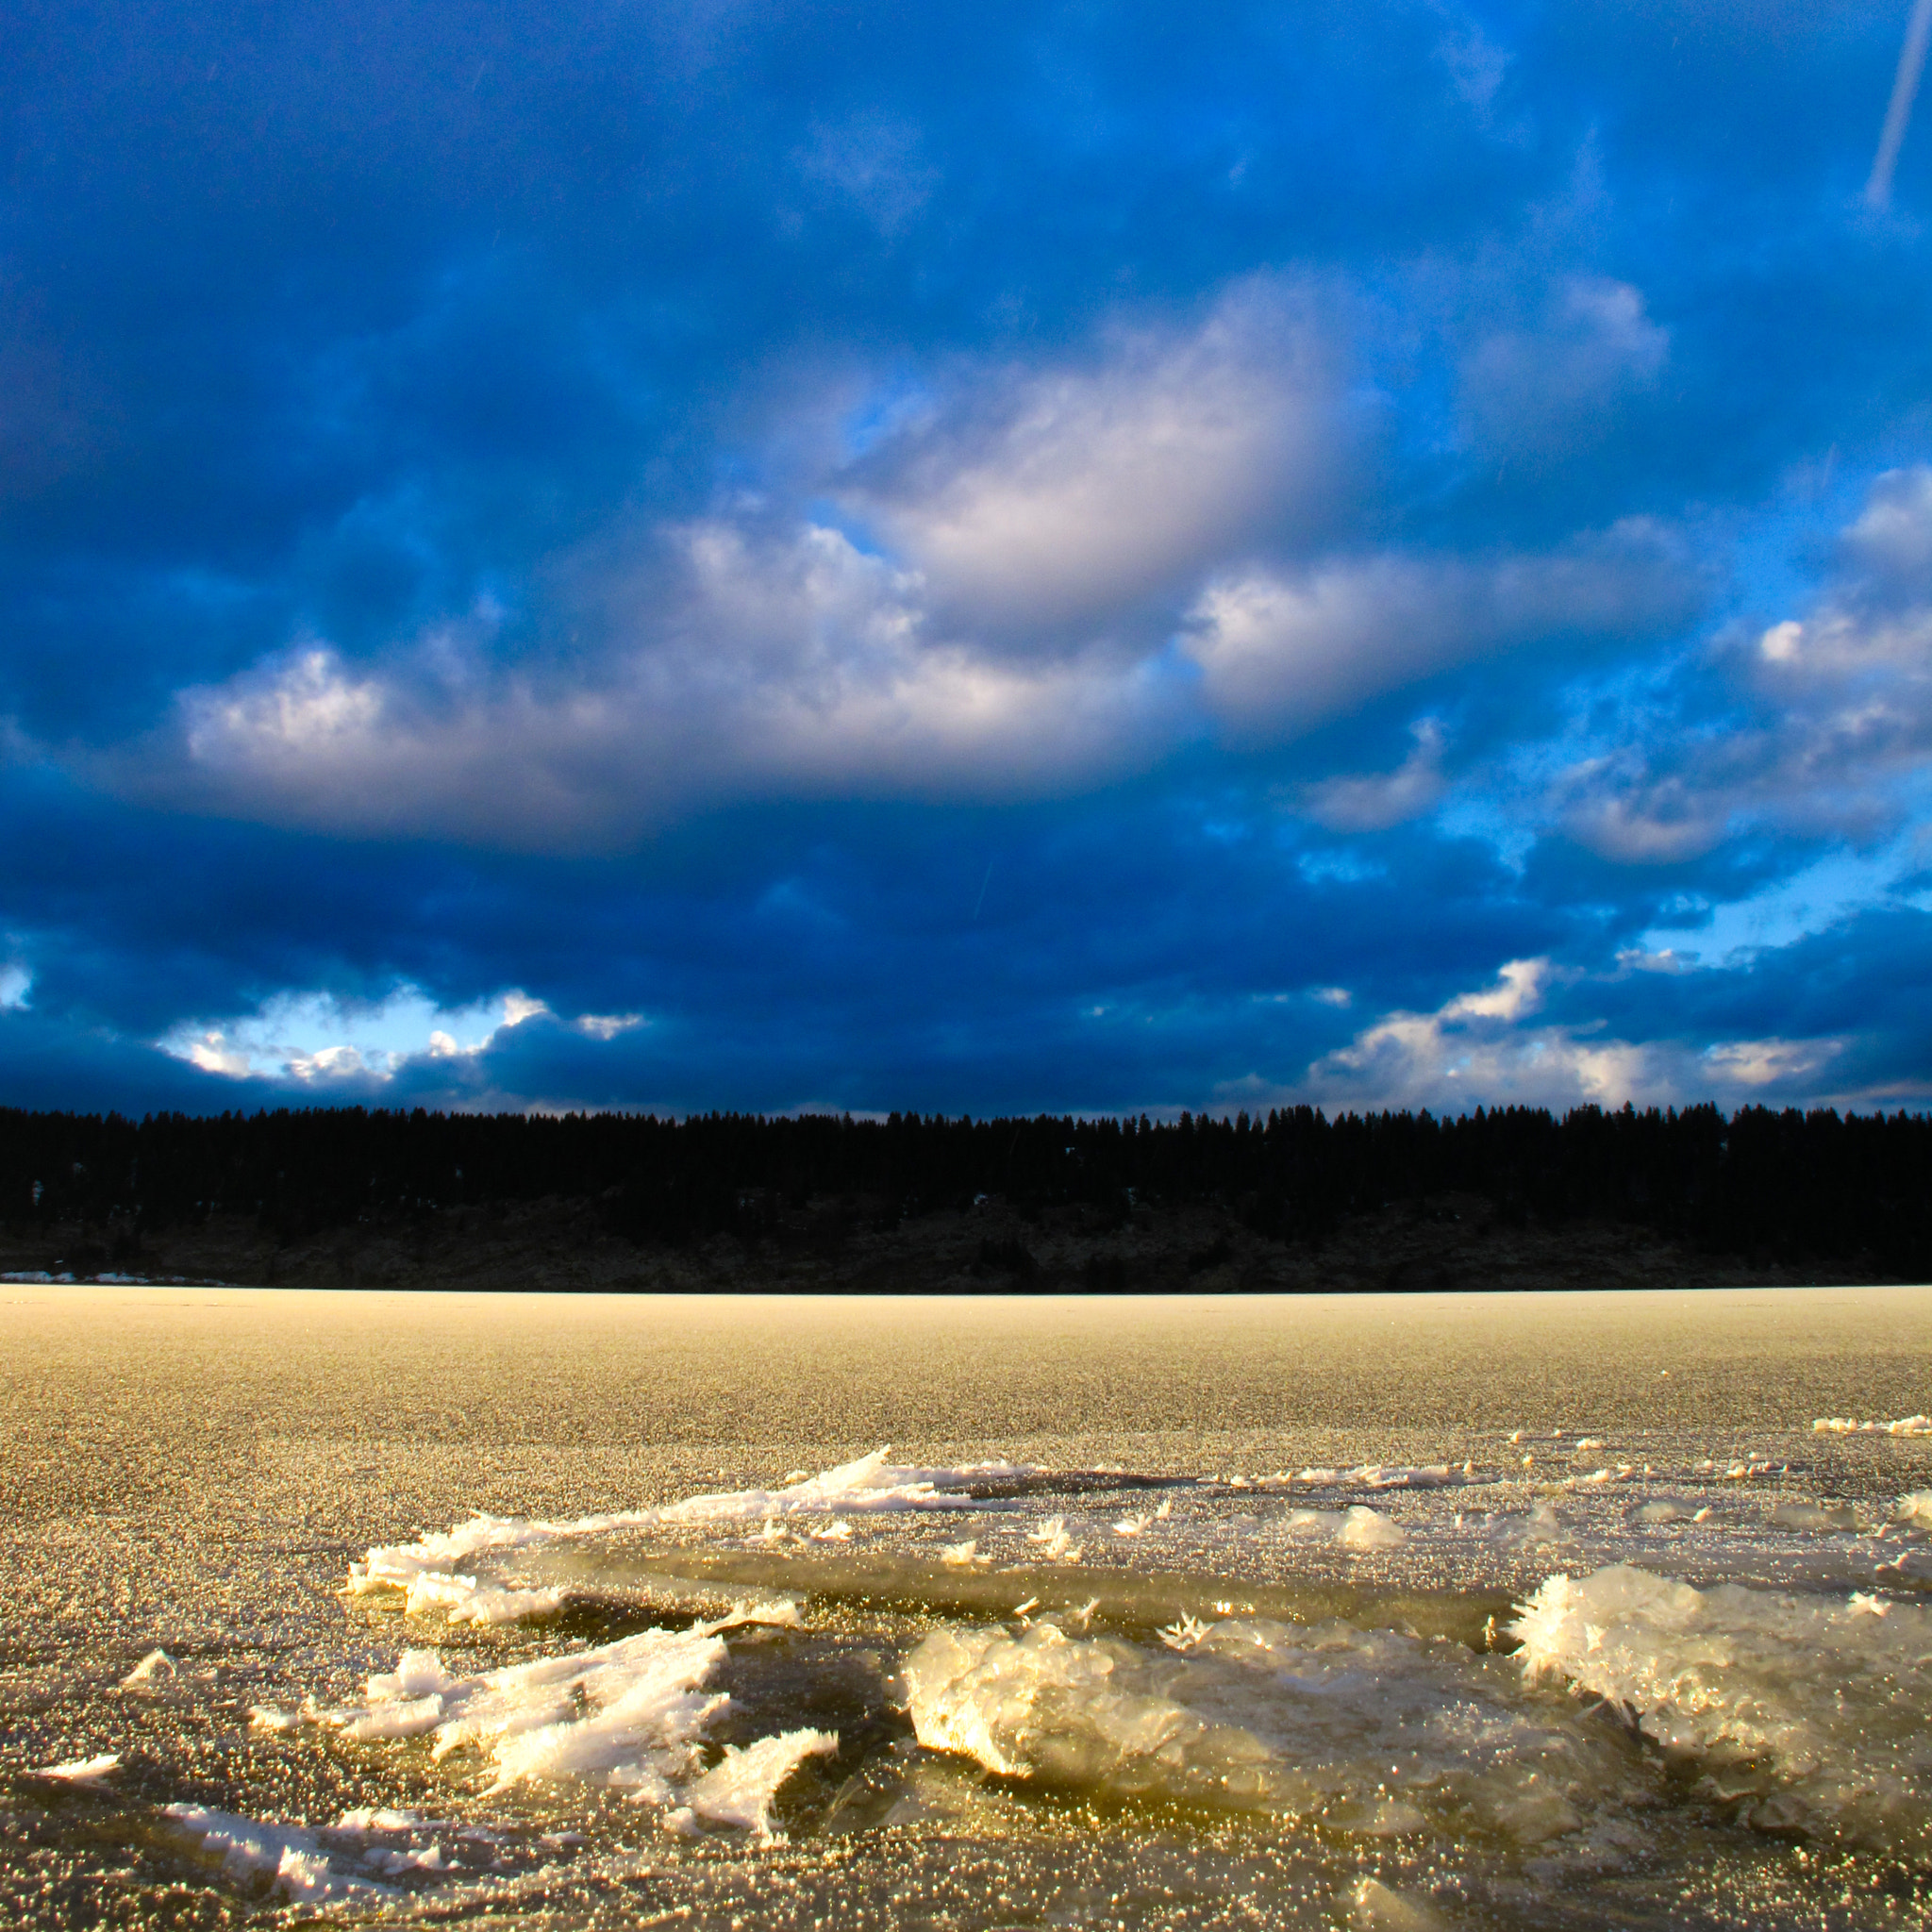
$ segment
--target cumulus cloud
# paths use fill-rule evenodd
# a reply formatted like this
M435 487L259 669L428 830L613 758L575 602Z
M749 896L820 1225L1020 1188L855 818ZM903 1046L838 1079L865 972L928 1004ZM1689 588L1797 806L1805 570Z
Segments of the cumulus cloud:
M1843 534L1842 550L1854 581L1847 588L1871 602L1932 602L1932 466L1920 465L1887 472L1874 481L1862 512Z
M1445 737L1440 721L1429 717L1411 727L1416 748L1391 773L1354 774L1325 780L1304 789L1301 803L1307 815L1330 829L1345 831L1382 830L1425 812L1441 799L1446 786L1441 764Z
M1184 647L1202 671L1207 699L1233 737L1260 738L1311 726L1379 692L1479 658L1535 644L1556 650L1607 638L1628 638L1681 622L1694 606L1695 583L1667 531L1637 519L1544 554L1518 554L1486 560L1388 552L1365 558L1322 560L1294 573L1259 569L1222 576L1208 587L1191 613Z
M616 622L636 627L607 658L541 681L531 675L447 677L447 636L382 667L358 667L316 641L221 684L182 693L175 735L106 767L125 789L275 821L375 834L429 831L470 841L544 848L620 842L682 810L733 796L808 792L987 795L1061 788L1110 772L1172 733L1174 698L1159 663L1089 653L1029 663L930 634L918 577L857 549L841 532L811 525L772 533L714 518L667 533L675 566L670 593L654 584Z
M1759 824L1864 842L1890 834L1914 804L1932 746L1932 468L1890 471L1874 482L1860 515L1842 535L1838 570L1806 614L1718 638L1675 696L1632 716L1641 733L1570 766L1557 784L1558 805L1569 831L1593 849L1624 861L1674 861L1702 855L1741 829Z
M250 1011L211 1024L205 1020L184 1021L154 1043L162 1051L206 1073L232 1080L266 1080L354 1094L379 1089L416 1058L435 1060L475 1059L505 1031L551 1013L547 1004L517 991L465 1008L444 1010L414 986L404 985L377 1002L344 1001L325 992L282 992Z
M1277 742L1402 683L1502 650L1652 631L1689 608L1691 577L1662 528L1634 520L1544 551L1474 558L1384 549L1307 554L1349 462L1333 357L1307 293L1259 278L1227 291L1192 327L1114 327L1084 362L988 372L825 481L891 541L882 555L823 519L754 495L681 521L617 523L561 560L550 579L592 641L537 656L504 648L505 607L492 594L467 615L360 657L312 632L236 675L180 691L169 727L92 765L126 793L174 805L369 836L430 835L544 851L624 845L685 812L727 800L808 795L988 798L1055 793L1141 768L1200 736ZM1441 787L1429 747L1391 780L1335 782L1314 799L1316 814L1338 825L1382 826L1426 809Z
M1321 522L1348 460L1338 358L1307 294L1260 280L1227 294L1196 329L1120 328L1091 363L995 373L974 381L950 401L872 453L848 482L845 495L921 573L945 623L1037 649L1042 641L1082 637L1254 541L1265 529Z
M1610 1037L1599 1023L1574 1025L1553 1020L1542 1012L1550 988L1563 976L1546 957L1507 962L1492 987L1455 996L1431 1012L1392 1011L1312 1064L1297 1088L1334 1107L1428 1108L1454 1113L1476 1106L1663 1105L1716 1097L1733 1105L1814 1091L1846 1044L1843 1040L1729 1040L1701 1048L1675 1039L1634 1041Z
M1033 656L944 629L923 574L865 552L836 528L714 516L658 533L663 570L603 586L612 644L601 657L543 671L498 673L445 627L382 662L358 664L316 639L223 682L182 692L173 730L98 767L133 794L274 821L380 836L418 832L541 850L621 844L685 811L737 797L813 795L990 798L1056 793L1137 769L1209 729L1237 743L1280 742L1368 698L1469 659L1534 644L1555 650L1659 626L1686 609L1693 585L1667 535L1646 524L1624 525L1555 550L1479 563L1396 553L1217 578L1198 597L1175 652L1158 636L1129 651L1104 639ZM1440 791L1437 743L1426 733L1415 758L1392 777L1335 781L1309 795L1316 817L1368 829L1424 811Z

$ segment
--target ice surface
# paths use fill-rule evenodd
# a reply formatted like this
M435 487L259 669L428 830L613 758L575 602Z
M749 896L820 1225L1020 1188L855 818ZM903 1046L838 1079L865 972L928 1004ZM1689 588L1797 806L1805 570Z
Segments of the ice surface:
M1536 1705L1513 1666L1451 1643L1331 1621L1297 1626L1259 1618L1185 1619L1167 1633L1165 1653L1115 1639L1078 1640L1048 1622L1021 1632L949 1625L925 1638L905 1665L909 1710L922 1745L965 1756L1000 1775L1111 1794L1306 1816L1370 1839L1476 1829L1527 1845L1574 1830L1591 1810L1639 1795L1644 1774L1625 1744Z
M1458 1465L1441 1464L1425 1465L1363 1464L1349 1468L1307 1467L1293 1473L1281 1472L1256 1479L1253 1487L1272 1488L1294 1485L1333 1488L1360 1488L1373 1490L1430 1489L1460 1486L1478 1480L1473 1462Z
M146 1655L121 1681L120 1688L131 1690L153 1689L173 1681L178 1675L178 1666L164 1649L157 1648Z
M1160 1327L1132 1307L888 1305L755 1317L797 1324L798 1348L746 1349L744 1313L712 1301L640 1313L646 1297L520 1305L396 1297L170 1298L168 1316L44 1289L62 1326L34 1360L89 1362L85 1378L28 1373L1 1420L25 1442L6 1533L16 1658L0 1684L31 1841L0 1845L0 1924L197 1924L344 1911L358 1922L572 1925L663 1916L665 1924L977 1928L1077 1920L1100 1932L1448 1924L1572 1932L1920 1924L1932 1891L1915 1738L1930 1732L1922 1614L1932 1603L1932 1435L1809 1428L1840 1408L1912 1424L1932 1358L1932 1296L1876 1296L1851 1341L1837 1301L1740 1297L1565 1298L1511 1354L1522 1300L1402 1302L1189 1305ZM1581 1580L1620 1561L1690 1586L1708 1607L1732 1584L1806 1612L1776 1646L1747 1619L1726 1624L1707 1682L1671 1631L1646 1712L1582 1683L1631 1642L1628 1616L1595 1605L1569 1671L1526 1674L1499 1627L1559 1569ZM622 1656L606 1640L717 1611L750 1591L808 1602L810 1623L773 1642L729 1629L664 1631ZM970 1671L928 1673L914 1718L907 1663L941 1631L984 1646ZM208 1855L153 1860L147 1827L207 1845L145 1795L203 1807ZM344 1558L392 1545L382 1602L337 1600ZM95 1801L24 1767L125 1753ZM927 1440L854 1467L843 1444L919 1428ZM73 1458L106 1389L119 1391L100 1458ZM181 1664L101 1692L160 1641ZM1341 1532L1378 1518L1407 1539L1357 1549ZM391 1348L372 1380L367 1333L376 1307ZM825 1350L812 1323L865 1341Z
M296 1902L312 1905L345 1900L375 1903L394 1896L392 1889L337 1868L315 1832L304 1827L271 1824L191 1804L170 1804L162 1811L179 1830L199 1840L206 1852L222 1855L225 1869L242 1877L268 1878L273 1887Z
M69 1760L38 1768L32 1773L33 1776L78 1784L97 1781L114 1771L121 1762L120 1753L109 1753L80 1759Z
M452 1674L434 1649L407 1650L393 1672L370 1676L365 1701L318 1713L322 1721L359 1742L394 1741L428 1736L435 1759L466 1748L480 1752L493 1768L492 1793L527 1781L585 1780L621 1789L637 1801L669 1804L675 1788L696 1775L704 1731L731 1704L728 1696L707 1688L727 1657L723 1632L757 1624L796 1624L795 1605L748 1607L683 1631L649 1629L620 1640L475 1675Z
M770 1807L779 1788L807 1758L836 1753L839 1743L838 1734L808 1728L761 1738L745 1747L726 1747L723 1759L685 1790L685 1803L700 1818L750 1830L759 1837L771 1836Z
M1903 1437L1932 1435L1932 1418L1922 1413L1893 1421L1862 1421L1851 1418L1820 1418L1813 1421L1811 1427L1816 1434L1849 1434L1878 1433Z
M1923 1857L1932 1842L1932 1739L1924 1721L1932 1701L1932 1611L1899 1602L1874 1617L1875 1601L1801 1597L1726 1583L1705 1591L1619 1563L1582 1578L1553 1575L1525 1602L1512 1629L1528 1676L1557 1678L1628 1709L1657 1743L1707 1765L1715 1792L1740 1801L1747 1821L1763 1828L1839 1837Z
M402 1589L411 1611L443 1608L457 1619L489 1623L549 1613L558 1606L549 1591L503 1591L484 1586L458 1566L482 1554L508 1554L564 1541L654 1527L703 1525L776 1524L783 1518L863 1512L891 1513L978 1507L969 1490L1038 1472L1005 1461L929 1468L889 1464L885 1448L774 1491L753 1490L700 1494L668 1505L556 1522L478 1515L447 1531L426 1534L412 1543L371 1547L362 1562L351 1565L347 1587L353 1593Z

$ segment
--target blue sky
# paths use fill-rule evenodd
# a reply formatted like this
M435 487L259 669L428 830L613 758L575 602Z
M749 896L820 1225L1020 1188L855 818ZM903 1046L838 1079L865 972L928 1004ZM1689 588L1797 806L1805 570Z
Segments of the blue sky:
M240 6L21 5L8 25L0 275L0 1103L134 1109L297 1104L994 1110L1686 1102L1924 1106L1932 1069L1932 108L1874 172L1912 8L1807 1L1241 6Z

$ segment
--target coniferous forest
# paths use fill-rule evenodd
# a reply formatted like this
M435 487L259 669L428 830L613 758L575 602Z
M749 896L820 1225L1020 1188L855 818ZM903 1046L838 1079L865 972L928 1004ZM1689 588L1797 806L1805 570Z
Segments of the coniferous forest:
M1441 1120L1426 1112L1329 1116L1305 1107L1229 1119L1182 1114L1177 1120L711 1115L675 1120L629 1114L486 1115L327 1108L142 1118L0 1109L0 1224L16 1257L42 1233L131 1265L160 1237L219 1221L254 1229L271 1246L541 1203L573 1205L573 1228L643 1247L676 1251L728 1236L752 1248L807 1216L841 1228L891 1233L993 1201L1024 1227L1055 1213L1103 1232L1151 1215L1191 1212L1257 1241L1319 1251L1365 1217L1447 1198L1480 1203L1486 1225L1552 1231L1595 1224L1647 1230L1696 1253L1879 1278L1932 1278L1932 1120L1918 1116L1744 1108L1729 1118L1708 1104L1678 1110L1507 1108ZM1026 1281L1034 1271L1019 1237L982 1241L979 1261Z

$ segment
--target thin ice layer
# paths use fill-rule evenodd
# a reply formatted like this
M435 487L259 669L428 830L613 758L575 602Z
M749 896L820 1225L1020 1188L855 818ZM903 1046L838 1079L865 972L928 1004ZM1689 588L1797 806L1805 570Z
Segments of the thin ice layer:
M806 1758L837 1751L838 1734L806 1729L760 1739L746 1747L730 1747L708 1772L701 1767L703 1740L709 1725L730 1707L730 1697L707 1688L727 1654L721 1632L751 1624L795 1625L794 1605L743 1611L685 1631L648 1630L616 1641L474 1676L453 1675L432 1649L406 1651L395 1671L369 1678L366 1702L319 1714L358 1742L431 1738L436 1759L466 1747L481 1750L494 1770L491 1793L526 1781L583 1780L621 1790L634 1802L682 1807L688 1815L770 1835L770 1807L778 1789Z
M1459 1465L1444 1464L1425 1465L1363 1464L1349 1468L1307 1467L1295 1472L1278 1472L1241 1486L1274 1489L1291 1486L1380 1490L1416 1489L1421 1490L1465 1486L1479 1480L1472 1462Z
M1356 1504L1344 1511L1302 1508L1291 1511L1285 1527L1294 1536L1327 1536L1342 1547L1360 1552L1392 1549L1407 1541L1407 1532L1390 1517L1368 1507Z
M316 1832L300 1826L281 1825L190 1804L171 1804L162 1812L180 1831L198 1840L206 1852L221 1856L225 1872L242 1878L266 1878L271 1886L294 1901L312 1905L352 1900L370 1904L396 1896L391 1888L342 1870L330 1857Z
M1932 1435L1932 1418L1922 1413L1890 1421L1831 1417L1815 1419L1811 1425L1814 1434L1866 1434L1876 1433L1901 1437Z
M1533 1844L1574 1829L1595 1811L1640 1796L1648 1774L1626 1742L1524 1693L1514 1670L1457 1644L1332 1622L1311 1627L1234 1618L1175 1625L1162 1653L1116 1640L1077 1641L1047 1623L1015 1635L996 1628L945 1628L925 1639L906 1665L910 1712L922 1745L968 1756L998 1774L1134 1797L1287 1812L1369 1836L1476 1832Z
M30 1774L36 1777L73 1784L91 1784L105 1778L119 1767L121 1760L120 1753L107 1753L36 1768Z
M611 1642L475 1675L451 1674L433 1649L406 1651L395 1671L369 1678L366 1701L322 1714L350 1739L364 1742L429 1736L437 1759L466 1747L481 1751L495 1770L491 1791L530 1780L583 1779L625 1789L641 1801L668 1804L675 1785L695 1774L703 1732L729 1705L728 1697L707 1688L727 1656L721 1631L752 1624L795 1624L797 1608L791 1605L749 1609L682 1631L649 1629Z
M754 1523L803 1515L941 1509L974 1506L970 1487L1033 1473L1005 1461L940 1469L891 1465L885 1448L775 1491L750 1490L697 1495L668 1505L558 1522L479 1515L447 1531L426 1535L412 1543L372 1547L361 1563L351 1565L347 1588L356 1593L391 1588L410 1591L410 1607L456 1609L493 1588L458 1567L479 1555L521 1551L557 1541L639 1528ZM533 1601L550 1592L500 1592L491 1611L521 1615L544 1613L556 1604L538 1607ZM510 1595L533 1600L528 1608L511 1610ZM477 1621L502 1621L493 1613Z
M1782 1594L1728 1584L1703 1591L1620 1563L1580 1579L1552 1575L1528 1601L1512 1627L1529 1677L1556 1677L1633 1710L1645 1731L1667 1748L1705 1761L1719 1794L1742 1801L1744 1817L1760 1827L1838 1837L1899 1855L1924 1857L1932 1845L1932 1744L1924 1718L1932 1705L1932 1611L1863 1594L1845 1601Z
M771 1807L779 1789L807 1758L836 1754L840 1741L836 1733L806 1728L763 1738L744 1747L726 1747L722 1760L688 1788L684 1802L697 1817L751 1831L761 1838L771 1836Z
M428 1570L412 1577L408 1584L406 1613L412 1616L440 1609L450 1623L492 1625L536 1620L554 1615L566 1600L567 1592L559 1587L530 1589L506 1589L483 1585L473 1575Z

